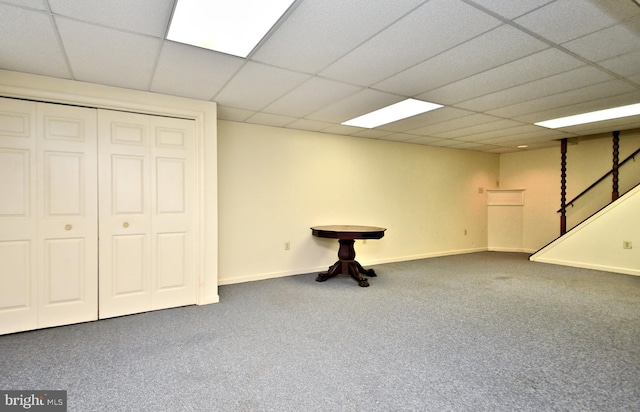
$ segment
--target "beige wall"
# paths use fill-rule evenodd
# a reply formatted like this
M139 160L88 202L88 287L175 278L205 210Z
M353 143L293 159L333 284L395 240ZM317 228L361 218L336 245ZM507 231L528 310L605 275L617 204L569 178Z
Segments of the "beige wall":
M479 188L495 187L499 172L499 155L299 131L224 121L218 122L219 228L219 280L224 284L324 270L337 259L337 241L313 238L309 226L329 224L359 224L387 227L388 231L382 240L356 241L357 259L364 265L487 249L487 221L486 190L479 194ZM284 242L291 242L290 250L284 250Z
M500 155L500 188L526 188L523 224L523 248L527 251L536 251L559 236L560 232L560 214L556 212L560 207L560 168L561 162L560 143L557 148L519 152ZM612 166L612 139L608 137L603 139L585 140L577 144L569 144L567 152L567 202L574 197L609 170ZM612 182L610 177L599 186L595 193L577 202L574 207L567 208L567 220L569 229L601 208L611 199ZM621 193L628 190L640 180L640 159L621 168L620 187ZM620 162L640 147L640 133L622 132L620 140Z
M502 154L500 160L500 188L505 189L512 188L525 189L525 199L523 208L522 241L522 250L532 252L559 236L559 218L555 211L559 208L560 188L560 153L559 149L545 149L507 154Z

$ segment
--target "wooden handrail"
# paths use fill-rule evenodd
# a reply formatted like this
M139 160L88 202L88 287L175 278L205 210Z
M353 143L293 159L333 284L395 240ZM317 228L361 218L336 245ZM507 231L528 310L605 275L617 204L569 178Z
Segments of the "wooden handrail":
M571 201L567 202L564 209L571 205L581 197L613 173L613 169L612 169L592 184L571 200ZM622 166L630 160L634 158L640 152L640 148L639 148L620 163L618 167ZM561 208L556 212L558 213L562 212L563 208Z

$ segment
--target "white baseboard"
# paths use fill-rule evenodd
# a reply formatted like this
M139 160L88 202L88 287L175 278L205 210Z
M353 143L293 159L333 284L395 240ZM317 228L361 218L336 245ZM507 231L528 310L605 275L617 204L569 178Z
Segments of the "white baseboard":
M323 265L278 272L260 273L227 279L219 279L219 286L227 285L278 278L309 273L326 271L331 265ZM464 249L423 254L373 260L363 260L359 262L366 267L374 265L431 258L488 251L486 247L481 248Z
M533 253L537 250L533 249L518 248L498 247L492 247L488 248L488 251L505 252L526 253Z
M533 258L532 261L536 262L567 266L579 268L596 270L616 273L629 275L640 276L640 269L636 269L616 267L607 266L587 263L554 259L544 258Z

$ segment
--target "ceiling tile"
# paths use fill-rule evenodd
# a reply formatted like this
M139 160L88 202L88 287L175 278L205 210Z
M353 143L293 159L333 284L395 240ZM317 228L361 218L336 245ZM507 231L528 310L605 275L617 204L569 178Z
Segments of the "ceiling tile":
M225 120L236 121L240 122L244 121L253 115L256 112L243 109L233 108L220 105L217 105L217 115L218 119Z
M411 134L417 134L421 135L434 136L438 135L442 133L454 130L467 128L481 124L497 121L502 119L492 116L479 113L474 113L469 115L434 124L421 128L411 130Z
M304 0L294 11L250 58L266 63L308 73L317 73L358 45L387 26L425 0L411 0L382 2L372 5L368 0Z
M577 102L589 102L612 96L624 95L633 92L634 88L628 84L618 80L611 81L583 87L579 89L571 90L556 94L510 105L487 111L486 113L496 116L514 118L518 120L527 121L531 123L557 117L563 117L563 113L556 116L550 115L558 108L569 107ZM549 113L546 118L539 118L541 112Z
M16 5L27 8L31 8L41 10L48 11L49 9L46 2L48 0L2 0L2 2Z
M291 117L271 114L265 113L257 113L245 120L248 123L258 124L271 126L276 127L283 127L288 124L294 121L296 119Z
M118 31L75 21L64 18L56 17L56 22L63 44L68 56L75 79L90 82L141 90L148 90L155 62L163 41L145 36Z
M615 130L622 131L620 130L635 129L640 127L640 115L618 119L605 121L584 125L579 125L560 129L558 130L580 135L604 133L609 133Z
M370 112L401 101L403 98L398 96L370 89L365 89L321 109L305 117L310 119L340 123Z
M478 111L487 111L521 102L561 93L565 91L577 89L608 81L613 80L613 77L602 71L590 66L587 66L510 88L456 104L456 106L461 108Z
M337 100L340 100L361 90L359 87L317 77L314 77L265 108L266 112L275 114L290 115L293 117L304 117L309 114L315 112Z
M475 142L464 142L457 144L454 146L452 146L452 148L460 150L484 151L497 149L497 147L496 146L483 143Z
M57 77L71 78L63 52L60 47L52 20L48 14L7 5L0 4L0 64L0 68L4 69Z
M418 98L442 104L454 104L487 94L492 93L576 68L583 65L583 62L555 49L548 49L538 53L464 79L437 89L421 94Z
M539 127L534 125L520 125L522 126L513 127L506 129L499 129L491 132L489 131L464 137L465 140L479 141L479 142L495 144L498 141L492 141L491 139L507 138L512 137L514 140L517 135L518 139L522 140L524 136L533 133L539 133Z
M321 72L321 75L348 82L368 86L376 83L491 29L500 25L500 21L458 0L431 0L410 14Z
M245 60L228 55L169 41L165 41L157 64L151 86L151 91L202 100L209 100L217 94L220 90L239 69Z
M638 103L640 102L640 91L634 90L626 84L617 80L611 82L598 84L593 86L567 92L555 96L551 96L538 102L538 110L528 112L527 114L510 116L514 119L526 122L533 123L551 119L615 107Z
M374 85L377 89L409 96L414 96L475 74L501 65L548 48L547 44L508 25L503 25L405 70Z
M621 76L631 76L640 73L640 50L620 55L600 62L597 64Z
M163 38L167 29L170 16L172 12L174 0L111 0L107 1L101 0L85 0L79 1L57 0L48 0L53 14L70 17L77 20L100 25Z
M417 136L414 135L401 133L392 133L392 134L385 135L383 140L402 142L405 142L413 139Z
M625 1L617 0L558 0L515 20L516 23L558 44L566 42L617 24L619 20L625 19L640 13L640 9L630 0Z
M324 133L343 135L352 135L360 131L361 129L356 127L340 125L335 125L335 124L321 131Z
M311 76L274 67L259 63L251 62L247 62L242 68L220 92L215 98L220 104L235 107L240 107L252 110L260 110L308 80Z
M508 153L518 151L511 148L496 146L495 149L490 149L482 151L485 153L497 154Z
M382 130L374 129L363 129L357 133L353 133L352 136L359 137L367 138L382 139L394 133Z
M465 144L464 143L456 140L450 139L439 139L441 140L434 141L429 144L430 146L443 147L454 147L461 144Z
M488 144L507 144L515 146L519 144L526 144L536 139L548 140L555 139L560 139L568 136L566 133L547 129L543 130L539 127L533 126L529 126L533 129L534 128L539 129L524 133L520 133L506 134L481 140L481 142Z
M431 133L432 136L444 138L455 138L476 141L484 138L488 135L499 135L513 133L517 131L523 131L517 127L532 127L515 121L506 119L502 119L472 126L438 133ZM517 129L510 132L511 129Z
M636 90L634 92L622 94L612 95L605 97L600 93L597 98L590 100L573 98L570 104L554 108L550 106L538 112L514 117L514 119L526 122L533 123L547 120L555 118L569 116L577 114L607 109L614 107L640 103L640 91ZM570 93L575 93L579 96L583 92L583 88Z
M378 129L393 132L407 132L409 131L414 134L424 134L416 131L426 127L471 115L473 112L446 106L445 107L395 122L378 127Z
M318 121L306 119L298 119L286 125L287 128L298 129L302 130L315 131L320 131L329 127L332 126L332 123Z
M627 53L640 51L640 15L625 22L591 34L567 43L562 46L591 61L600 61Z
M520 0L516 1L494 0L472 0L472 2L493 12L509 19L512 19L527 13L555 0Z
M415 137L407 141L407 143L412 143L424 145L431 145L438 142L445 140L443 139L434 137L426 136L414 137Z

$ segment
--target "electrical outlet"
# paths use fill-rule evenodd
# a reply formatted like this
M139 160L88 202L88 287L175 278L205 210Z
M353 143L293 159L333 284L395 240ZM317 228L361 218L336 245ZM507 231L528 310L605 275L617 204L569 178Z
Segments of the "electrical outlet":
M288 241L287 240L284 244L284 250L290 250L290 242Z
M632 249L632 242L630 241L623 241L623 249Z

